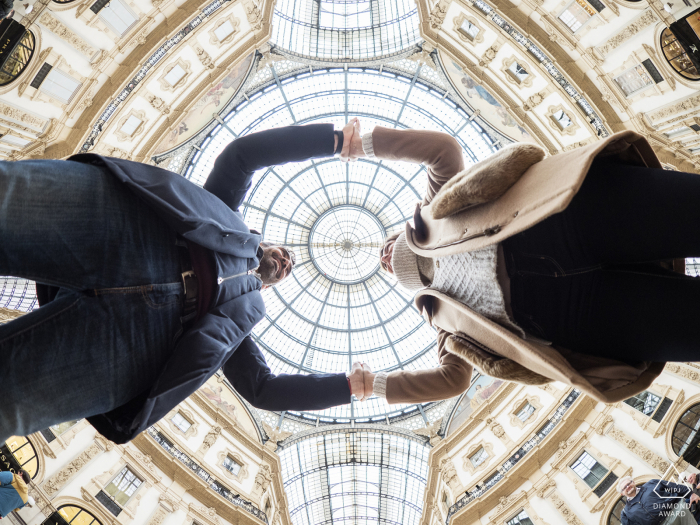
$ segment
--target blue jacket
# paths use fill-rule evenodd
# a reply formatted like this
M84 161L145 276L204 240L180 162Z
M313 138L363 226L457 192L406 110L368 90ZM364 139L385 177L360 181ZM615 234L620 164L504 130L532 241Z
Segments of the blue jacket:
M249 336L253 328L265 315L265 308L260 291L261 281L246 271L258 266L258 249L261 236L247 228L238 209L250 188L255 171L264 167L332 155L334 148L333 124L316 124L272 129L238 138L227 146L215 161L214 167L203 188L172 172L149 165L91 154L75 155L68 160L99 165L105 167L157 212L174 230L188 240L211 250L214 256L219 284L215 289L212 309L195 323L179 340L163 370L150 391L107 413L87 418L89 422L104 436L117 443L127 442L156 422L200 387L221 367L237 391L254 406L269 410L314 410L349 403L350 394L345 374L273 375L260 351Z
M659 479L652 479L639 487L636 497L628 499L621 513L621 525L657 525L663 522L674 509L675 505L683 501L689 502L691 491L687 486Z
M4 517L16 509L22 508L27 504L26 497L27 490L23 480L9 471L0 472L0 516ZM15 486L21 486L24 493L24 500Z

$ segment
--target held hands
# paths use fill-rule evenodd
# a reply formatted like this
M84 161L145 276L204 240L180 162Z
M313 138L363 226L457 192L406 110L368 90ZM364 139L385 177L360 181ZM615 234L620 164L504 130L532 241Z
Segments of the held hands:
M352 370L348 377L350 383L351 395L354 395L360 401L364 401L371 397L373 390L374 375L369 366L363 363L355 362L352 366Z
M362 140L360 127L360 123L357 117L353 117L346 125L343 129L343 134L344 138L343 145L340 156L341 161L348 162L357 160L357 158L366 156L362 146Z

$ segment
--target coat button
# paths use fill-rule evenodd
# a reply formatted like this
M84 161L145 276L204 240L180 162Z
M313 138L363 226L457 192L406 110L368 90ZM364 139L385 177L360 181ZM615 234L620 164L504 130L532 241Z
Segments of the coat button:
M229 235L228 233L224 233L223 232L222 237L228 237Z
M517 217L519 212L517 211L515 211L515 213L513 215L514 218Z

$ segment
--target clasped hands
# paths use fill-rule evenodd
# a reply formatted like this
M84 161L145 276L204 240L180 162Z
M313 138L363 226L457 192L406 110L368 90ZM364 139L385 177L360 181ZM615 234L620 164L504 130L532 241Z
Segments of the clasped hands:
M360 123L358 118L354 116L343 128L343 146L340 155L340 160L344 162L349 162L356 161L358 158L366 156L362 144L362 139L360 129Z
M353 362L352 369L348 377L350 385L351 395L354 395L360 401L365 401L372 395L374 379L375 375L367 364L358 362Z

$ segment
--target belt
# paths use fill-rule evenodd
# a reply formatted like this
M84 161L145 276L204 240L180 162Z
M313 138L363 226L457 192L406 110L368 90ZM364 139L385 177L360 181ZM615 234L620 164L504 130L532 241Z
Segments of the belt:
M188 247L186 241L178 234L176 242L178 249L181 273L181 279L183 284L184 296L181 320L183 328L195 319L197 314L198 296L198 280L191 263L191 259Z

